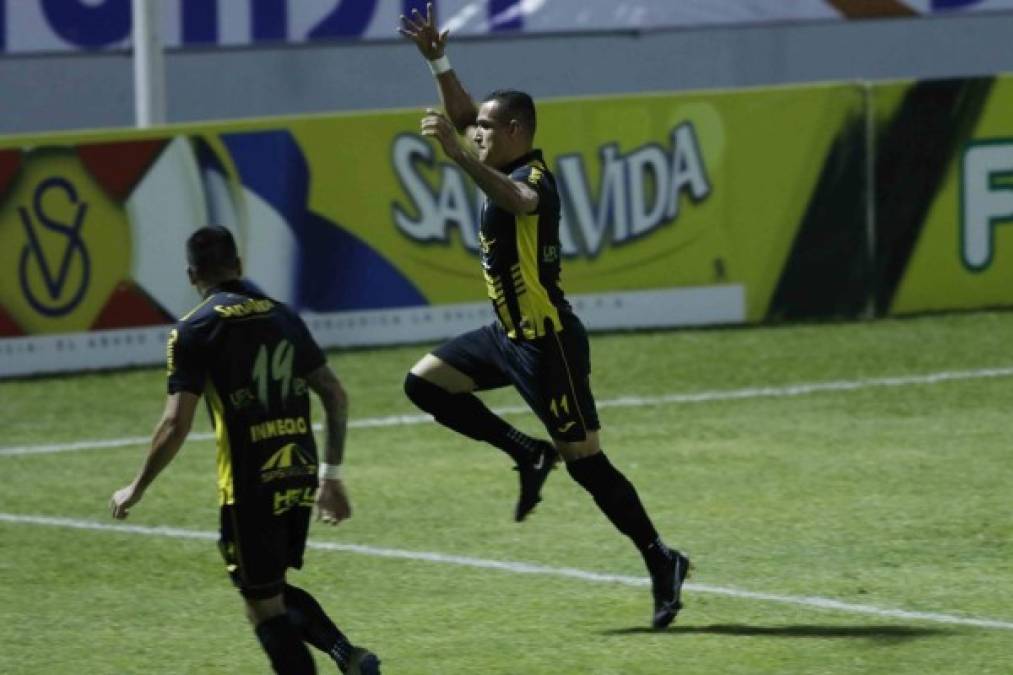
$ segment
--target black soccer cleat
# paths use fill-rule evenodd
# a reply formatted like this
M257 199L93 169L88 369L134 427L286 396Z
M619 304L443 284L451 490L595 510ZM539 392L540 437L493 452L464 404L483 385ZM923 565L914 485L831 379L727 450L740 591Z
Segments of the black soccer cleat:
M541 500L540 492L550 472L555 466L559 459L559 455L553 445L544 441L539 441L534 461L513 468L519 472L520 493L515 510L515 522L521 522L530 513Z
M346 675L380 675L380 659L373 653L362 647L353 647L349 656L347 667L342 672Z
M679 551L665 547L661 543L658 549L649 552L645 557L651 578L654 603L654 611L652 621L653 629L663 629L670 625L682 607L680 598L682 587L690 568L690 560Z

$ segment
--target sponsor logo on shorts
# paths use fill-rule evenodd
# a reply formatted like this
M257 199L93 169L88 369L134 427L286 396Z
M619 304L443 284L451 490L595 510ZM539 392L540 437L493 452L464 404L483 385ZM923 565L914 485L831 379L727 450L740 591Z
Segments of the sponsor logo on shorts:
M273 510L273 515L280 515L295 507L312 507L314 502L315 487L304 487L277 491L274 495Z

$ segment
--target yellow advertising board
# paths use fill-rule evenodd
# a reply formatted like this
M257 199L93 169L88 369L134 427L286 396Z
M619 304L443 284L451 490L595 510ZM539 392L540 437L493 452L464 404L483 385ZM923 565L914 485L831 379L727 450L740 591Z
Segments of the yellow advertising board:
M878 191L876 220L881 276L879 310L892 314L1013 305L1013 116L1013 77L992 77L934 82L903 82L876 89L888 112L878 122L879 163L885 168L877 173ZM917 119L918 138L902 138L901 126L912 127Z
M394 111L188 126L148 132L126 131L8 139L0 148L0 335L18 339L117 330L156 328L144 349L161 340L166 325L197 301L184 273L183 242L194 229L212 221L235 232L249 277L271 295L305 313L326 345L432 340L491 318L477 258L480 195L467 175L417 132L422 111ZM847 84L758 90L588 98L540 102L537 142L558 182L562 203L563 287L591 329L764 321L776 292L783 310L786 260L799 256L799 227L813 220L813 194L855 200L856 182L828 180L828 170L851 129L863 127L863 89ZM74 341L60 337L59 348L82 359ZM47 353L36 340L35 359Z
M746 312L739 320L763 320L768 302L829 149L843 123L862 114L861 90L851 85L730 92L546 101L539 106L538 144L556 176L563 199L563 287L569 293L608 293L617 291L736 284L745 288ZM483 300L484 292L476 262L478 196L466 175L415 133L420 114L405 114L298 122L290 127L316 175L328 176L311 191L311 208L335 219L395 263L432 304ZM335 138L343 150L333 152Z

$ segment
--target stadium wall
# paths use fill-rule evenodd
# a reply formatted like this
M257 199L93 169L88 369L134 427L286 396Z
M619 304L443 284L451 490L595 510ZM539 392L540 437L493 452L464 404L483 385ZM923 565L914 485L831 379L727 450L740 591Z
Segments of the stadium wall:
M1008 47L1013 28L1013 13L950 14L946 16L751 26L716 26L682 30L552 34L512 37L458 39L450 50L456 68L477 96L496 86L525 88L538 98L760 86L819 81L946 78L1013 71L1013 51ZM430 76L412 46L395 40L363 42L335 42L298 46L262 44L252 48L170 50L167 55L168 119L176 123L260 116L424 106L436 99ZM124 127L133 124L132 70L129 51L0 56L0 89L6 94L0 112L0 134L101 127Z
M559 182L564 214L561 232L564 286L591 330L874 316L1013 304L1011 235L1000 225L1013 221L1013 123L1005 112L1013 107L1013 76L864 85L855 83L746 90L551 100L540 106L540 137ZM159 362L168 324L199 301L184 276L183 241L201 223L219 222L235 232L251 280L305 314L314 333L325 346L396 344L440 339L493 318L477 269L479 196L465 175L417 134L419 111L388 112L270 119L155 130L15 137L0 142L0 376Z

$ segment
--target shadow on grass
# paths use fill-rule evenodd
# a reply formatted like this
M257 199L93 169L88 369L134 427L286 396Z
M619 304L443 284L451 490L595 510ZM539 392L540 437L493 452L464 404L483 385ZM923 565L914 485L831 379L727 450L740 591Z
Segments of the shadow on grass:
M748 637L827 638L853 638L889 641L899 641L956 634L956 631L950 629L919 627L900 625L864 625L860 626L808 625L764 626L733 624L713 624L700 626L674 626L661 631L646 627L630 627L603 631L603 635L624 635L647 634L676 636L690 634L703 634Z

